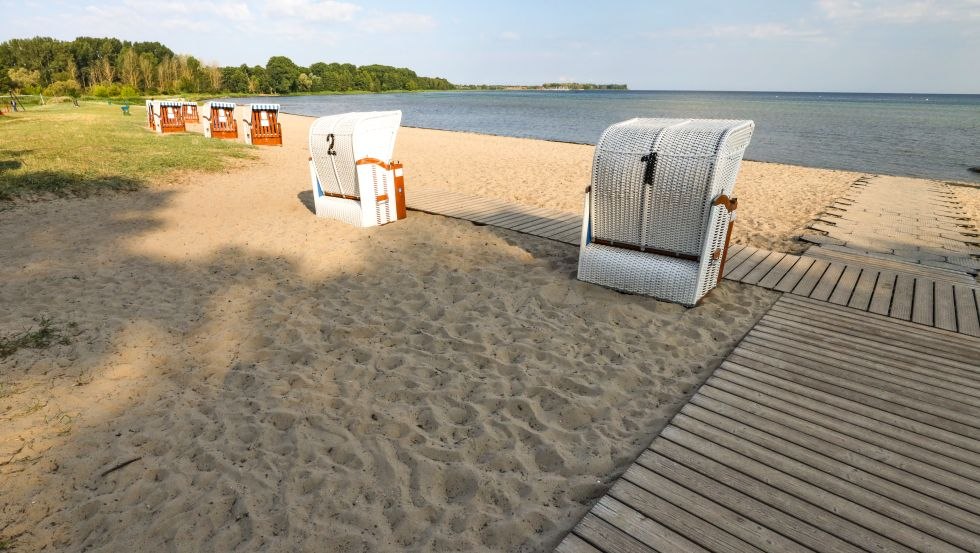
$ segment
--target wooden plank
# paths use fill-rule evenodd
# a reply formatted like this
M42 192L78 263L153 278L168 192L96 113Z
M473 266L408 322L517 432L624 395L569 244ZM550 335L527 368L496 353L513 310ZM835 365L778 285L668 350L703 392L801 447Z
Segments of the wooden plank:
M760 250L750 246L746 246L733 256L729 257L726 261L724 277L728 278L729 273L753 255Z
M574 227L580 227L581 221L577 219L571 220L551 219L540 225L526 229L526 232L533 234L540 234L558 229L568 230Z
M653 519L648 518L626 505L606 495L594 506L592 513L601 519L622 530L643 544L657 550L666 551L690 551L700 553L708 553L705 549Z
M739 281L747 275L747 274L772 253L767 250L760 250L755 251L750 257L741 263L729 273L726 266L726 273L725 277L731 280Z
M848 337L853 337L882 343L887 348L904 349L938 357L943 364L962 367L969 369L977 367L975 360L979 349L968 343L960 344L952 343L945 338L925 333L918 333L901 328L896 328L876 322L864 322L821 314L818 310L799 311L776 304L765 317L777 318L823 329L832 332L837 332L841 323L847 323L847 333L838 333Z
M838 348L818 338L803 336L775 328L756 326L742 342L765 343L768 347L781 348L788 352L797 352L801 355L814 360L823 360L829 365L844 368L852 367L856 370L865 369L875 372L881 378L888 378L884 375L893 375L916 389L920 386L926 390L947 391L956 393L956 397L972 405L975 400L980 406L980 382L975 379L967 379L918 365L875 355L869 355L857 348Z
M809 296L826 270L831 264L822 260L814 260L814 261L804 275L793 289L791 293L804 296Z
M977 500L980 495L980 483L955 475L931 464L904 455L899 451L895 451L834 430L833 423L825 426L764 405L710 386L704 388L692 398L692 403L714 410L718 406L707 402L715 402L733 407L762 418L758 423L765 424L769 421L798 431L832 445L827 451L836 454L840 461L866 463L872 461L893 467L897 472L887 469L887 474L897 477L896 483L911 482L915 484L915 489L926 491L934 497L945 500L969 511L980 514L980 504ZM835 448L839 448L861 455L860 459L852 461L856 456L847 454ZM907 473L912 481L899 476ZM822 445L817 451L825 452Z
M980 453L980 427L977 417L965 413L965 406L960 405L956 410L939 405L940 399L910 390L906 390L881 382L876 387L866 383L866 379L854 374L850 381L835 374L825 367L823 371L810 368L811 364L799 359L787 362L785 355L771 350L762 354L741 346L725 361L767 374L809 389L811 395L818 395L840 406L848 405L853 409L884 421L890 420L907 428L928 434L961 448Z
M602 553L602 551L594 547L584 540L573 533L569 533L559 544L554 551L557 553Z
M776 508L747 494L752 491L729 486L738 484L734 477L727 478L718 467L714 467L714 475L710 470L699 472L652 450L648 449L641 454L635 465L628 470L632 482L640 479L638 472L660 476L662 480L656 481L644 480L640 485L648 490L654 485L676 499L676 503L693 512L712 506L717 509L724 509L723 513L726 517L731 513L746 519L742 524L725 525L724 529L763 549L768 548L759 542L755 535L783 551L797 550L801 544L804 548L821 553L864 553L860 549L813 525L793 517ZM691 461L694 454L687 450L679 454L680 446L674 445L674 455L694 465L702 464L705 460ZM770 538L764 532L770 529L778 536ZM761 495L770 495L775 490L766 490ZM658 439L670 448L671 442ZM763 485L759 485L756 491L764 489ZM797 543L786 543L787 538Z
M802 553L810 550L759 524L749 524L740 514L717 503L710 497L705 497L638 464L633 464L624 474L620 482L628 483L617 491L625 496L618 499L631 505L645 515L661 519L661 512L678 508L698 518L699 527L696 532L701 533L710 528L720 529L719 533L712 530L704 541L697 539L694 532L683 532L686 536L713 550L738 551L758 551L774 547L781 551L796 551ZM627 493L639 496L640 501L628 501L624 498ZM662 508L657 505L658 500L666 504ZM651 497L656 498L652 503L646 503ZM640 500L646 504L641 508Z
M539 216L533 216L533 219L507 224L505 228L523 233L528 233L527 229L533 228L541 225L541 224L550 222L552 220L545 217Z
M743 278L740 281L747 284L756 284L770 272L787 254L776 252L772 252L764 259Z
M916 529L897 522L893 519L863 505L850 501L811 483L811 479L816 479L826 485L828 478L820 478L816 471L796 470L797 474L804 473L803 479L788 473L786 469L797 468L774 454L769 454L727 437L723 433L679 414L672 425L664 429L661 435L671 440L753 477L764 481L800 498L838 514L864 527L921 551L943 551L952 552L958 549ZM875 505L883 510L893 511L882 505ZM758 460L759 457L765 459L774 466ZM730 445L739 447L740 451L730 448ZM685 427L680 427L676 422L680 422ZM882 550L893 550L892 546ZM744 455L743 451L754 455ZM835 489L840 487L827 485Z
M806 256L858 266L864 269L870 268L881 272L896 273L904 273L937 281L941 280L956 283L971 284L976 281L966 272L966 267L961 271L931 267L896 259L890 254L860 254L849 252L846 247L840 247L832 245L823 245L816 247L812 247L807 250Z
M497 215L491 217L486 220L487 223L495 226L504 226L513 220L520 219L529 216L533 216L537 214L532 209L521 206L508 206L507 208Z
M980 337L980 317L978 313L977 305L971 288L961 285L956 285L954 288L954 297L958 331L967 335Z
M759 333L746 336L739 347L761 354L772 355L785 361L798 361L806 366L820 370L825 370L847 379L853 378L859 382L888 389L891 385L903 391L910 390L924 394L922 400L943 403L952 401L962 404L975 416L980 415L980 389L973 387L962 387L943 379L931 378L920 373L894 367L885 360L879 360L877 364L851 356L848 352L838 352L820 348L795 340L787 340L781 337Z
M898 274L896 279L890 311L889 315L894 318L909 321L911 317L914 283L914 278L904 274Z
M645 516L653 519L677 533L711 551L730 551L734 553L762 553L759 549L718 528L713 523L718 516L712 517L709 523L653 493L638 486L627 479L620 479L610 490L609 495Z
M954 300L953 286L951 283L935 281L934 286L934 326L946 330L957 331L957 321ZM980 351L977 356L980 357Z
M846 306L864 311L868 310L871 302L873 293L879 276L879 271L872 269L863 269L857 282L850 300L848 302Z
M897 519L932 535L940 535L961 546L972 541L971 532L980 531L980 518L968 511L951 505L912 488L913 476L885 465L857 456L835 444L819 440L736 408L715 402L705 402L719 411L691 403L683 407L682 414L722 432L730 444L722 444L754 457L771 466L803 478L812 473L816 475L810 481L851 500L884 514L882 506L886 506ZM942 494L942 488L921 479L914 481L932 487L935 494ZM751 445L743 450L733 445L740 442ZM823 473L834 476L825 479ZM891 476L895 482L882 476Z
M774 289L783 292L790 292L793 290L813 264L815 260L809 257L801 257L779 282L775 285Z
M883 272L879 274L868 310L868 311L886 316L889 315L896 277L894 273Z
M641 543L624 531L589 512L574 529L574 533L590 543L601 544L602 550L606 553L657 553L657 551Z
M730 260L740 251L745 248L745 244L731 244L728 249L726 253L726 259Z
M971 467L969 472L980 472L980 467L976 466L978 457L974 451L976 445L966 438L899 415L878 409L783 378L786 371L776 374L771 371L762 371L726 360L722 365L725 371L715 372L717 376L754 389L763 389L768 393L779 393L786 394L785 400L818 412L832 411L836 416L853 417L860 426L871 426L877 431L900 439L911 440L919 446L967 464ZM967 443L967 448L959 447ZM779 388L782 392L773 392Z
M860 268L851 266L847 266L844 271L833 292L829 298L829 302L840 305L847 305L856 288L859 278L862 272Z
M733 460L724 458L723 451L712 448L710 452L723 457L718 460L679 443L665 436L661 436L650 446L650 451L690 470L733 488L767 506L771 506L774 511L793 515L800 530L806 531L805 525L809 524L831 536L846 537L847 544L836 538L824 541L827 551L851 551L850 543L866 551L893 551L912 552L909 548L886 537L870 531L831 511L802 500L765 479L759 479L737 470L741 464L738 459ZM678 431L674 438L686 439L683 431ZM713 490L715 486L710 480L706 485ZM641 457L641 461L648 459L646 451ZM684 482L697 482L692 477Z
M951 481L961 483L959 489L970 489L961 484L976 486L980 480L980 467L973 466L970 461L956 460L945 453L957 451L946 444L922 437L912 432L885 424L873 419L832 406L821 404L807 397L790 394L784 389L762 382L767 378L756 379L726 370L715 373L706 385L792 415L846 436L885 448L947 472Z
M578 247L581 241L581 229L577 229L579 230L571 231L556 236L552 239L559 241Z
M912 322L929 326L933 326L933 310L934 288L934 282L930 280L918 279L918 277L915 281L913 296L912 313L911 318Z
M801 297L787 295L780 298L777 303L797 305L810 310L823 311L839 317L843 317L855 321L880 324L892 328L900 329L904 328L910 332L935 339L943 339L954 345L973 344L969 347L980 347L980 338L958 335L946 330L928 327L909 322L891 318L886 315L863 313L857 312L851 309L838 306Z
M831 263L819 280L813 290L809 295L810 298L821 301L827 301L837 284L847 266L836 263Z
M809 338L827 341L837 348L849 348L860 352L865 355L870 354L892 363L896 360L927 366L932 369L948 375L970 379L975 378L975 367L912 349L915 344L904 344L888 350L883 349L882 342L861 335L840 333L830 329L789 319L778 320L775 316L759 321L757 328L772 332L782 331L796 333L805 333Z
M760 286L771 289L776 286L783 277L800 261L801 257L787 253L775 266L756 284Z
M779 301L776 305L780 311L794 311L834 323L843 322L861 329L864 333L885 332L888 338L908 339L916 343L934 348L937 354L945 354L948 358L957 356L972 358L980 345L980 340L974 337L965 336L945 330L894 319L887 317L865 317L865 313L854 311L850 313L843 313L832 311L839 308L831 304L801 306L788 301Z
M496 222L486 223L494 226L510 230L514 230L515 227L523 224L539 222L541 219L539 216L530 214L524 214L520 215L514 216L503 222Z

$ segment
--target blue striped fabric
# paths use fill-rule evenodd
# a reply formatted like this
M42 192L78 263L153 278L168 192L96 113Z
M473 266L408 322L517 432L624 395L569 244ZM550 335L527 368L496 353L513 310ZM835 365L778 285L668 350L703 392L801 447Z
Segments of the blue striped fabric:
M251 104L252 111L268 110L277 111L277 113L280 109L280 104Z
M234 109L237 104L230 102L210 102L211 108L227 108Z
M161 101L160 100L159 105L163 107L182 107L184 103L185 102L179 101Z

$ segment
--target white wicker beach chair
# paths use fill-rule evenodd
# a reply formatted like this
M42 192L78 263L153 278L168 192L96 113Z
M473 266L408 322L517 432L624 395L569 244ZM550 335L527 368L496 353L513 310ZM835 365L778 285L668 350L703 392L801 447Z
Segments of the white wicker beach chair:
M405 196L402 167L400 163L390 161L393 154L396 135L401 119L401 111L383 112L356 112L318 118L312 125L309 133L310 171L316 213L318 217L338 219L358 227L377 226L405 218Z
M281 124L277 121L280 110L280 104L251 104L247 117L243 119L246 143L256 145L282 145L282 133Z
M750 141L754 127L753 121L719 120L633 119L608 127L596 147L590 186L586 193L578 276L583 281L692 306L715 287L721 275L735 214L736 200L731 197L743 154Z

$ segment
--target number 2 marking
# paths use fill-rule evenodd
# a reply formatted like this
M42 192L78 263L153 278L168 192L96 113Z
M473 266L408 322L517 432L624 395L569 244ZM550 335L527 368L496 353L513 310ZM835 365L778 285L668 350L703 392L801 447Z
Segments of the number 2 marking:
M336 151L334 150L335 140L335 135L332 133L326 136L326 140L328 140L329 144L327 152L328 155L336 155Z

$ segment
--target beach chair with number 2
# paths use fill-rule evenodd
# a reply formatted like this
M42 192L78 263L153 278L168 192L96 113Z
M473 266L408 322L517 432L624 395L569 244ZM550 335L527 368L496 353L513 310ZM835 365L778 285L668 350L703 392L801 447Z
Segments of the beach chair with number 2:
M349 113L318 118L311 126L309 135L310 171L316 216L337 219L358 227L377 226L405 218L406 212L402 163L391 162L397 132L401 121L401 111Z
M590 186L587 190L578 271L579 280L691 306L696 305L720 281L735 216L736 201L732 194L743 155L755 128L752 121L722 120L631 119L605 129L596 147Z

